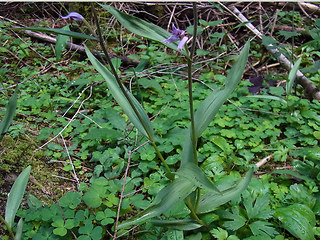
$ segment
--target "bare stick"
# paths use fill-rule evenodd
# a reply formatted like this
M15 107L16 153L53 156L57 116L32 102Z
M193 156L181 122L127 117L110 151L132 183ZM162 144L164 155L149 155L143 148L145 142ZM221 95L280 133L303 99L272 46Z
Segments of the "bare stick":
M260 161L257 163L256 164L257 167L259 168L270 160L273 156L273 154L270 155L264 158Z
M310 97L319 101L320 103L320 92L314 84L306 77L304 75L299 69L297 72L296 79L299 84L305 89L305 95L310 98ZM281 53L280 52L273 44L268 44L266 47L268 51L274 55L279 55L277 58L278 62L282 65L289 71L290 71L293 66L293 64ZM220 3L219 4L227 10L237 18L240 22L244 23L244 22L248 22L248 20L236 7L232 6L228 9L224 4ZM250 23L245 23L245 25L248 28L258 37L262 40L263 34Z
M119 221L121 205L122 204L122 200L124 197L123 193L124 193L126 182L127 177L130 165L132 151L129 151L127 166L125 172L124 176L124 180L122 190L120 196L118 207L116 219L115 225L115 229L113 237L113 239L116 239L117 237L117 229Z
M75 168L73 164L72 159L69 153L68 148L64 139L61 133L60 136L62 140L68 156L70 163L71 164L74 177L77 183L77 190L79 186L79 180L76 173Z
M37 149L36 150L36 151L43 148L45 146L49 143L56 139L71 123L73 121L80 111L81 108L85 101L86 101L91 97L92 91L92 85L91 85L87 87L80 93L83 94L86 89L90 87L90 93L88 97L81 102L79 107L76 112L70 120L62 130L56 135L44 144ZM76 102L78 99L77 97Z

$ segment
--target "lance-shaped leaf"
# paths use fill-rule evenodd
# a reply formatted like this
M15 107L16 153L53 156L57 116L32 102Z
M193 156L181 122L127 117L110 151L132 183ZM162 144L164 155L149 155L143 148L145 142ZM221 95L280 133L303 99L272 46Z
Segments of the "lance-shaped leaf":
M225 87L221 89L213 91L201 104L195 113L195 136L196 138L200 137L203 132L214 118L217 113L222 105L227 99L228 97L234 90L238 85L240 81L246 65L248 59L250 44L249 40L245 45L240 54L237 60L231 69L226 79ZM187 162L194 162L194 157L193 149L191 141L191 127L190 130L187 134L183 147L182 158L181 164L183 165Z
M177 203L184 200L188 195L196 189L196 186L187 179L183 177L177 178L166 186L159 192L151 206L131 219L120 224L119 229L127 227L127 226L140 224L145 222L149 219L158 216L168 210L169 210Z
M178 176L187 178L187 179L195 185L200 188L211 192L220 193L219 189L208 179L202 169L199 167L194 163L188 163L179 168L179 169L176 173Z
M15 236L14 240L21 240L22 238L23 223L24 223L22 218L20 218L17 224Z
M11 124L14 117L16 111L17 101L17 88L14 93L10 98L8 103L6 107L6 111L5 115L0 124L0 140L2 136L2 135L6 133L8 130Z
M67 42L70 41L70 37L65 35L58 35L56 39L55 51L56 55L56 61L59 61L61 57L62 53L65 49ZM66 26L61 29L64 30L69 30L70 32L69 25L66 25Z
M112 6L100 4L101 8L102 7L112 14L125 28L134 33L145 38L156 41L161 43L162 41L169 38L172 34L168 32L160 27L156 25L143 20L133 16L131 16L120 11L112 7ZM162 43L163 44L172 49L177 50L178 46L178 42L173 42L171 43ZM182 48L181 53L186 56L186 51Z
M94 37L89 35L76 32L62 29L56 29L41 27L28 27L24 28L11 28L11 30L28 30L32 31L39 32L49 33L57 35L64 35L75 38L85 39L98 40Z
M286 93L287 95L290 94L291 91L295 81L296 75L300 65L302 58L299 58L292 68L289 73L288 80L286 86Z
M6 205L5 216L5 220L11 228L12 228L15 216L18 209L22 200L29 177L31 169L30 165L25 169L24 169L15 181L11 189Z
M220 206L237 197L246 189L252 177L253 172L253 168L247 172L246 176L233 186L225 190L220 193L214 192L208 192L201 196L199 202L197 213L206 213L214 210L219 206Z
M122 108L128 117L137 129L146 137L151 136L153 139L153 131L150 120L147 115L140 103L136 99L124 86L126 92L137 111L140 117L138 117L124 94L121 90L115 78L109 70L102 64L95 57L85 45L86 53L88 57L92 64L95 68L103 77L107 83L108 87L116 101ZM140 122L140 118L141 119L142 122Z
M279 101L284 103L287 104L287 101L286 100L282 98L277 96L267 95L251 95L253 96L249 96L247 97L253 98L257 98L266 99Z
M188 231L189 230L193 230L201 227L203 226L194 220L190 219L182 219L168 220L152 219L150 222L154 225L163 227L176 229L180 230L184 230Z

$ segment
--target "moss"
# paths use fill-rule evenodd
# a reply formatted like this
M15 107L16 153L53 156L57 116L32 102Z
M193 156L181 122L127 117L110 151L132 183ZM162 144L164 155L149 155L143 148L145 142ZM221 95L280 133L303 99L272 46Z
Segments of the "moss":
M31 193L46 204L50 205L58 200L62 196L65 194L65 189L71 190L74 184L53 176L54 175L62 175L59 171L60 167L57 163L48 163L45 155L44 150L38 150L39 142L35 137L23 134L21 134L17 137L13 138L9 135L5 135L0 144L0 173L2 177L0 180L0 214L3 215L7 198L7 195L17 177L23 169L30 165L32 169L29 181L27 187L27 192Z

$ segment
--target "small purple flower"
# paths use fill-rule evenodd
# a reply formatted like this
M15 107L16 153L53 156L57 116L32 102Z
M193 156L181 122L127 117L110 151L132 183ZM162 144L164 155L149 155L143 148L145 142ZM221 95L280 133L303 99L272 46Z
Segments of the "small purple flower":
M82 15L76 12L71 12L66 16L62 16L63 19L66 19L71 18L76 21L82 21L84 18Z
M187 35L186 37L185 35L185 31L180 29L176 28L174 24L172 24L172 35L168 38L161 42L166 43L170 43L175 42L179 40L180 40L177 50L180 51L181 51L188 39Z

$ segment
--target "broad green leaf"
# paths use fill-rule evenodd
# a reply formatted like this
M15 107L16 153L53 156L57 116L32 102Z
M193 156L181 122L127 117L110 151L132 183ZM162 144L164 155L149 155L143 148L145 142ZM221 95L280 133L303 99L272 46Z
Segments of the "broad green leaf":
M253 235L263 237L267 235L268 236L274 237L278 233L273 226L273 224L266 221L256 221L250 224L249 223L249 227Z
M28 166L28 167L24 169L15 181L11 189L6 205L5 216L5 220L11 228L13 226L14 218L22 200L29 177L31 169L31 166Z
M247 215L249 219L268 219L272 217L273 213L273 211L268 207L269 203L270 196L266 194L262 196L258 196L255 200L248 192L243 192L248 194L243 194L243 203L245 208L247 212Z
M288 231L294 236L300 239L305 240L314 240L313 227L315 227L316 222L315 215L310 208L302 204L295 203L295 204L289 206L284 208L280 208L276 209L275 215L282 223L284 228Z
M120 88L115 78L108 69L98 61L86 46L85 47L86 52L89 59L95 68L103 77L107 83L108 87L116 101L122 108L131 121L134 125L142 134L148 138L148 133L153 139L153 131L150 120L147 115L140 103L136 99L124 86L124 88L136 109L142 121L141 122L123 93Z
M1 140L1 136L7 132L11 124L16 111L17 101L17 90L18 92L17 88L14 93L10 98L8 103L6 107L6 111L5 115L0 124L0 138Z
M48 28L42 27L27 27L25 28L11 28L11 30L28 30L37 32L41 32L54 34L59 35L64 35L75 38L86 39L96 40L96 38L92 36L80 33L67 30L59 29Z
M23 223L23 219L21 218L20 218L17 225L16 230L15 236L14 240L21 240L22 238Z
M287 101L286 100L282 98L277 96L265 95L251 95L253 96L249 96L247 97L254 98L259 98L263 99L276 100L284 103L287 104Z
M212 192L208 192L201 196L199 202L197 213L206 213L214 210L219 206L220 206L237 197L246 189L251 179L253 172L253 168L247 172L246 176L233 186L225 190L220 193Z
M286 86L286 93L287 95L290 94L291 91L294 83L295 81L296 75L300 65L302 58L300 57L297 61L292 68L289 73L288 80Z
M159 42L163 44L172 49L177 50L178 44L180 42L166 43L162 43L162 41L170 37L172 34L170 33L158 26L133 16L131 16L120 11L112 7L112 6L100 4L101 8L102 7L113 15L125 28L134 33L145 38ZM186 56L186 51L182 48L181 53Z
M162 189L158 194L149 208L135 216L131 219L120 224L119 229L127 227L127 226L140 224L145 222L149 219L158 216L164 212L171 209L174 205L180 201L182 201L191 193L196 189L196 186L187 179L183 177L177 178Z
M195 113L195 132L196 138L200 137L203 132L214 118L216 114L227 98L236 88L240 81L248 59L250 44L249 40L245 45L240 54L237 60L231 69L226 79L225 87L221 89L213 91L201 104ZM183 146L182 159L181 163L182 165L188 162L194 162L193 157L194 156L191 138L191 127L187 135Z
M193 163L187 163L181 167L176 173L178 176L187 178L188 180L198 187L200 187L200 188L208 191L212 191L217 193L221 193L220 192L214 185L206 176L202 169Z
M194 220L190 219L186 219L170 220L162 220L152 219L150 222L154 225L163 227L167 228L171 228L179 230L193 230L202 227L202 225L198 223Z
M65 35L61 35L59 34L56 39L55 49L56 57L56 61L58 62L60 60L62 53L65 50L66 44L69 40L70 42L70 37ZM64 26L66 27L64 27L60 29L64 30L70 31L69 25Z
M232 212L231 212L224 210L218 210L218 215L223 218L230 219L230 221L225 221L223 224L224 227L233 231L237 230L246 224L247 220L244 216L241 215L239 210L239 206L235 206L233 207L232 208Z

